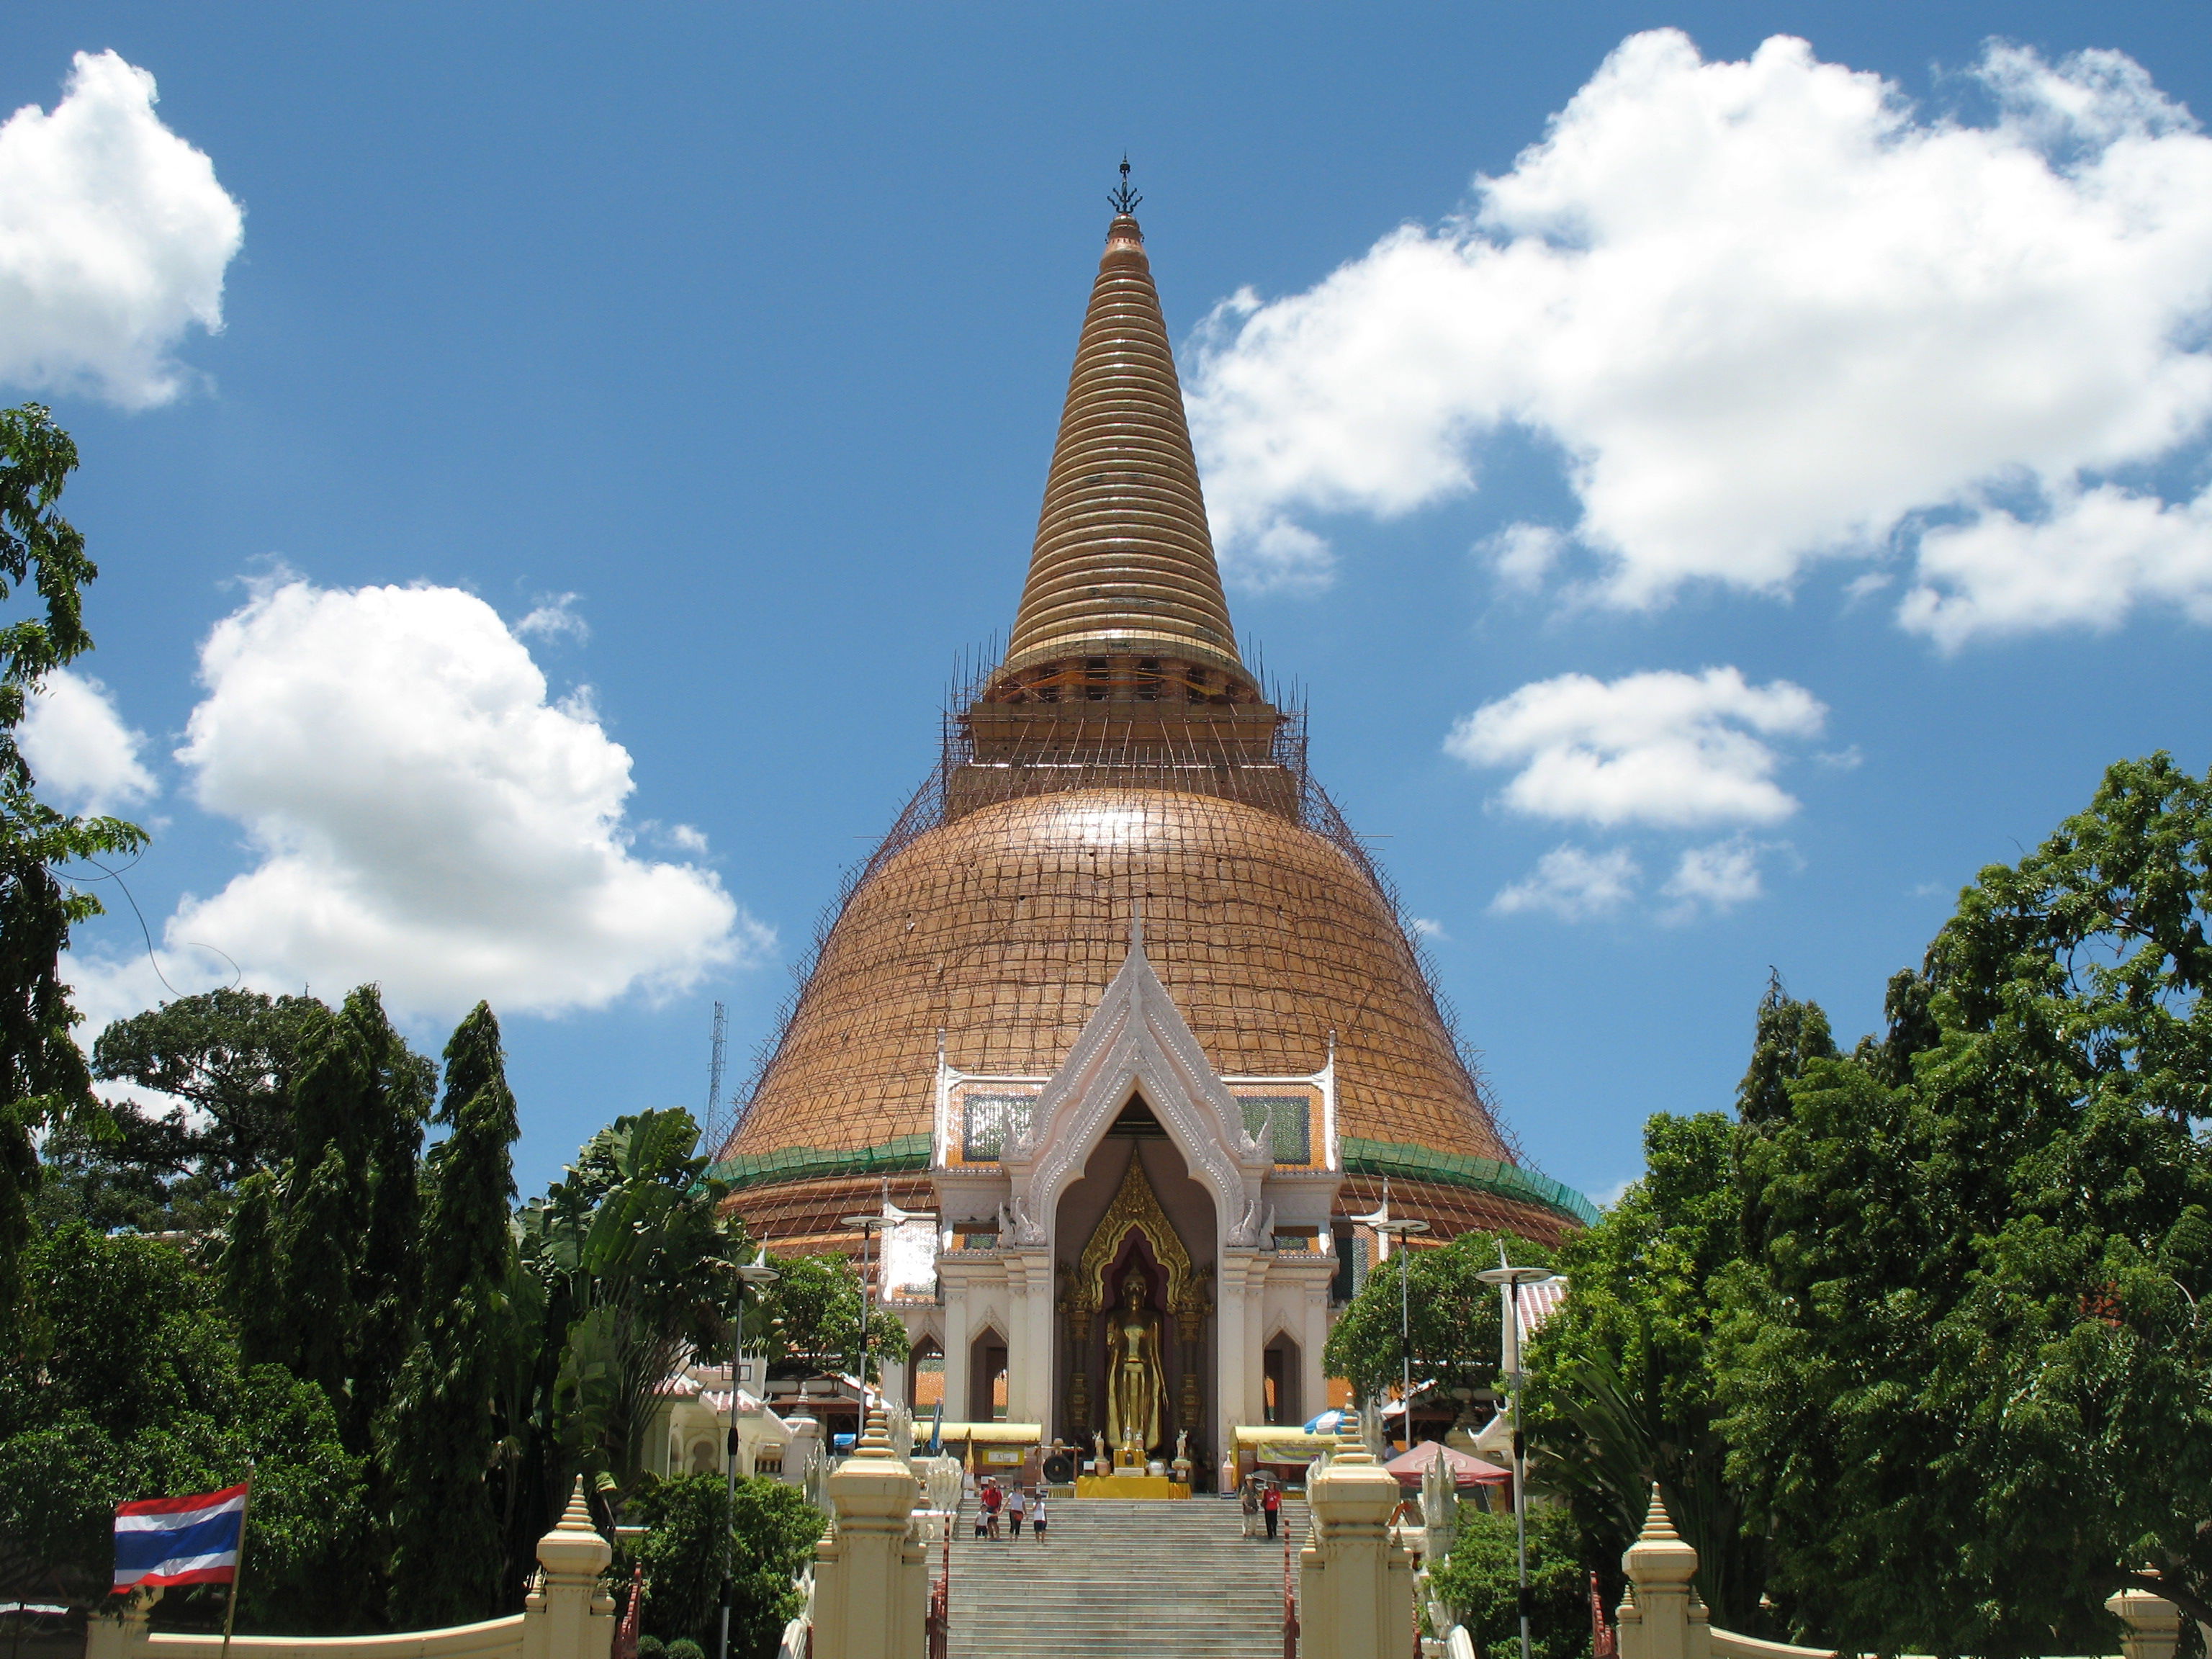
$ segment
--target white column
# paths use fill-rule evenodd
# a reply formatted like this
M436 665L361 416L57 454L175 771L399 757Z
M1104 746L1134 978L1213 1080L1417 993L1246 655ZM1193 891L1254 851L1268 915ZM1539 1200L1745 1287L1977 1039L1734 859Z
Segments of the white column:
M1261 1291L1267 1267L1257 1250L1231 1247L1222 1249L1215 1319L1217 1446L1225 1451L1231 1445L1235 1425L1261 1421L1261 1370L1258 1355Z
M1049 1249L1010 1253L1006 1261L1008 1370L1008 1420L1049 1425L1053 1377L1053 1255Z

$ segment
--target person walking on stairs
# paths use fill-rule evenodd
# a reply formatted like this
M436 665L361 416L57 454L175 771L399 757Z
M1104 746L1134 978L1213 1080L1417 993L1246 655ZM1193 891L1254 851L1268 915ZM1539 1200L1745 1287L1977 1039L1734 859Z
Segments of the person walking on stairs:
M1267 1486L1261 1501L1265 1518L1267 1539L1273 1541L1277 1537L1281 1499L1279 1489L1271 1481Z
M1006 1496L994 1480L987 1478L984 1481L981 1496L981 1503L988 1537L994 1540L1000 1538L1000 1517Z
M1249 1540L1258 1536L1260 1506L1258 1477L1248 1477L1242 1485L1239 1496L1242 1536Z
M1024 1516L1028 1502L1024 1488L1017 1484L1009 1496L1007 1502L1007 1510L1010 1519L1011 1537L1018 1539L1022 1535Z
M1040 1487L1035 1496L1030 1500L1029 1515L1034 1535L1037 1541L1042 1542L1045 1540L1048 1520L1045 1489Z

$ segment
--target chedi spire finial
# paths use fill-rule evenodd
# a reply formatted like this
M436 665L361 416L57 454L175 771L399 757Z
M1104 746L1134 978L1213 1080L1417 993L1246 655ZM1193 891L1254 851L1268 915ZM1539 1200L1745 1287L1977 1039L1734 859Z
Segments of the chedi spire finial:
M1119 167L1120 184L1109 196L1109 202L1119 216L1132 216L1135 206L1142 203L1142 197L1133 192L1129 182L1131 168L1126 151Z

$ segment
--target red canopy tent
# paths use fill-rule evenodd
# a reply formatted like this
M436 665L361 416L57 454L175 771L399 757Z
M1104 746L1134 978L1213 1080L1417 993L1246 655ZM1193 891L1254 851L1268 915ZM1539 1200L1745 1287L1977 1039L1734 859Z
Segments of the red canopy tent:
M1456 1488L1509 1482L1510 1471L1435 1441L1422 1443L1382 1466L1405 1486L1419 1488L1428 1464L1442 1460Z

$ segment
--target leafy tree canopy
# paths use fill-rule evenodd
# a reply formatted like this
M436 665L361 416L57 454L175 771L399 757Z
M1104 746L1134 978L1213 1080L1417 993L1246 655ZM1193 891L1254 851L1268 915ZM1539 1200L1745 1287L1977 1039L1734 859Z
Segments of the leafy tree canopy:
M733 1267L746 1254L742 1226L720 1211L726 1188L705 1175L708 1160L697 1153L698 1125L687 1111L671 1109L622 1117L594 1136L544 1196L526 1206L515 1222L521 1260L544 1286L547 1321L558 1334L560 1408L576 1462L628 1488L640 1474L654 1387L691 1354L726 1348L739 1281Z
M107 1026L94 1044L91 1071L96 1081L131 1083L173 1097L177 1103L164 1112L130 1099L109 1098L104 1106L113 1127L64 1124L48 1137L43 1151L46 1176L40 1208L52 1222L78 1216L105 1230L205 1231L221 1225L237 1186L257 1171L279 1166L292 1152L291 1092L297 1081L302 1053L324 1006L313 999L224 988L175 1000Z
M760 1298L757 1310L749 1312L749 1331L763 1342L770 1365L787 1372L819 1371L849 1374L860 1364L862 1345L862 1291L855 1264L842 1255L823 1255L781 1260L775 1264L781 1277ZM886 1310L876 1307L868 1318L869 1382L879 1380L883 1363L902 1364L908 1357L908 1340L903 1323Z
M1517 1656L1519 1635L1516 1537L1511 1513L1491 1513L1462 1501L1454 1548L1432 1575L1431 1589L1468 1630L1480 1653ZM1591 1628L1587 1576L1576 1525L1565 1509L1539 1504L1528 1511L1531 1648L1537 1659L1584 1659L1590 1650Z
M1538 1243L1507 1234L1468 1231L1441 1247L1401 1249L1370 1274L1331 1331L1323 1356L1328 1374L1348 1378L1357 1397L1375 1398L1398 1387L1402 1377L1401 1297L1417 1390L1425 1378L1455 1401L1492 1388L1499 1378L1501 1327L1499 1292L1476 1275L1498 1265L1501 1246L1517 1265L1551 1265L1552 1251Z
M96 1133L99 1120L84 1057L72 1036L78 1018L58 970L73 926L102 912L98 900L56 875L56 866L131 854L145 842L143 831L118 819L70 817L39 799L16 735L30 690L40 678L92 648L82 619L82 589L97 575L81 535L56 510L68 475L78 464L75 445L42 406L0 410L0 601L30 591L36 601L0 629L0 1351L21 1299L19 1255L33 1235L32 1200L40 1177L35 1137L58 1124L80 1122Z
M1743 1143L1747 1243L1761 1272L1749 1276L1721 1377L1735 1477L1770 1493L1775 1585L1823 1641L2001 1654L2070 1650L2110 1639L2100 1601L2147 1559L2165 1572L2160 1592L2212 1619L2212 1339L2197 1310L2212 1283L2212 1168L2202 1128L2212 1109L2212 1018L2203 997L2212 972L2212 787L2159 755L2110 768L2092 804L2015 866L1986 868L1929 950L1923 987L1892 982L1889 1036L1850 1058L1809 1060L1778 1115Z
M362 1465L339 1441L334 1413L320 1391L275 1366L246 1367L207 1282L172 1245L131 1237L105 1237L75 1224L33 1246L26 1265L39 1352L36 1365L0 1368L0 1577L6 1589L96 1605L108 1591L114 1504L128 1498L212 1490L253 1474L253 1571L246 1582L240 1617L246 1628L301 1632L356 1628L366 1610L348 1593L359 1577L344 1569L368 1534ZM170 1612L191 1616L191 1597Z
M1719 1431L1714 1325L1727 1293L1724 1276L1740 1260L1740 1208L1735 1176L1736 1125L1715 1112L1686 1118L1655 1115L1644 1128L1645 1172L1594 1226L1564 1240L1558 1260L1573 1292L1530 1345L1528 1427L1547 1484L1567 1493L1584 1539L1585 1558L1601 1572L1611 1605L1619 1601L1619 1556L1640 1530L1652 1482L1658 1481L1679 1530L1699 1552L1698 1589L1718 1624L1740 1631L1758 1631L1764 1573L1759 1516L1726 1475L1727 1443ZM1789 1026L1790 1053L1809 1020L1780 1018L1778 989L1761 1009L1762 1031ZM1746 1090L1777 1088L1786 1070L1763 1058L1754 1062Z

